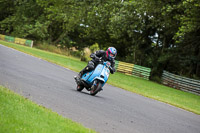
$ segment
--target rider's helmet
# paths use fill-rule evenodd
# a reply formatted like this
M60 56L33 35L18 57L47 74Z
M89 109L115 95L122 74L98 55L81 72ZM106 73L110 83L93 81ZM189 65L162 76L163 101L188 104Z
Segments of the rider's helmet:
M109 47L106 52L106 55L109 60L113 60L116 56L117 54L117 50L113 47Z

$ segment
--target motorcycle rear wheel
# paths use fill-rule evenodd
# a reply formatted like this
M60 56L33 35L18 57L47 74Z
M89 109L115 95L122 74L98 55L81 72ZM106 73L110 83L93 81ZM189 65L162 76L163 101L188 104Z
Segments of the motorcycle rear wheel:
M95 96L101 89L102 91L102 83L97 81L97 85L96 85L91 88L90 95Z

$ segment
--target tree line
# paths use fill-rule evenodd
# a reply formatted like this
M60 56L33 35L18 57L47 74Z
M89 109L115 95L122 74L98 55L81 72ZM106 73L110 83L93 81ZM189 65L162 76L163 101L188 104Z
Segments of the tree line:
M152 68L151 79L154 80L159 80L163 70L166 70L175 74L182 75L193 78L200 79L200 0L113 0L0 0L0 33L2 34L31 39L35 41L45 42L52 45L60 44L63 47L70 47L74 46L79 49L90 46L93 44L98 43L101 49L105 49L110 46L114 46L118 51L117 60L124 61L147 67Z

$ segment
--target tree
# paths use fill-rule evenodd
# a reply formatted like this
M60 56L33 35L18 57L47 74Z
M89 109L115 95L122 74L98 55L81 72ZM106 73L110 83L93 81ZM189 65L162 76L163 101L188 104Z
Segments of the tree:
M74 46L81 49L92 45L93 44L98 43L101 49L105 49L110 46L116 47L118 51L117 59L123 61L129 62L140 65L152 68L151 78L162 76L161 75L163 70L167 70L176 74L185 75L189 77L200 77L200 28L200 14L200 2L197 0L169 0L165 1L159 0L109 0L105 1L93 0L18 0L12 1L0 0L1 7L0 8L0 33L21 37L33 39L37 41L44 41L55 45L60 44L63 46L70 47Z
M180 65L180 66L185 69L180 69L182 70L177 73L180 74L186 75L190 77L200 77L200 13L199 15L200 9L200 1L196 0L185 0L177 7L184 12L184 13L180 15L178 19L182 22L181 23L178 31L174 37L177 41L177 43L180 49L179 51Z

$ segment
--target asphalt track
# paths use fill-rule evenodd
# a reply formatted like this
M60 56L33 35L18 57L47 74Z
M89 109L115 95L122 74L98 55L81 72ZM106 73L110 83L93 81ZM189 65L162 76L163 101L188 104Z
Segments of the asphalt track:
M0 45L0 85L3 85L15 91L37 103L51 109L60 114L82 124L86 127L91 128L101 133L200 133L200 116L195 114L173 106L154 100L117 88L110 85L105 85L103 91L97 94L97 96L90 96L87 91L79 92L76 91L76 85L73 78L77 73L67 69L32 56L23 53L4 46Z

